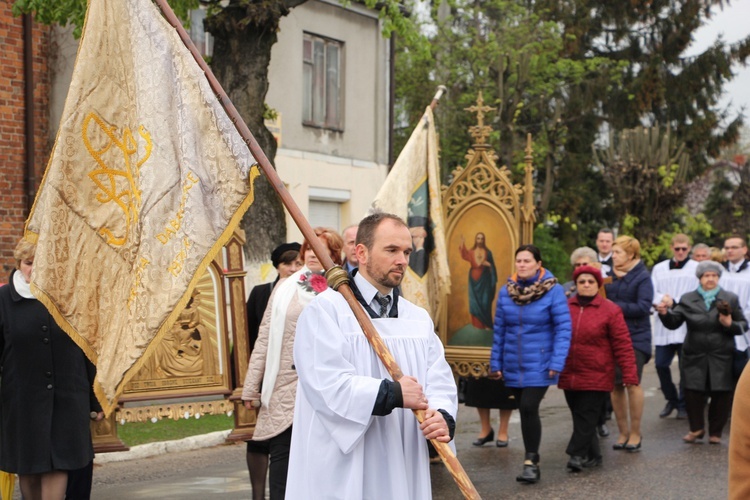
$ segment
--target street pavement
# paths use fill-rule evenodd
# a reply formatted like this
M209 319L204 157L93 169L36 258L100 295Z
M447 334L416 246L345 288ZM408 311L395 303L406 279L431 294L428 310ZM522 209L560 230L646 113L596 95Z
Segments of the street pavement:
M631 454L610 448L616 437L615 421L608 422L613 435L602 440L604 465L575 475L566 471L567 456L564 451L572 429L571 418L561 390L551 387L541 406L543 433L541 451L541 481L535 485L521 485L514 478L521 470L524 454L518 417L516 411L510 425L510 444L508 448L496 448L492 443L479 448L471 445L480 429L475 409L460 407L456 440L458 457L483 499L518 498L563 499L609 498L626 499L718 499L727 497L727 427L722 445L687 445L680 440L688 429L687 421L674 418L659 419L658 414L664 406L652 360L645 368L643 382L646 398L642 429L643 437L642 452ZM196 450L164 453L151 457L96 464L92 498L112 500L158 499L250 499L250 488L246 468L244 443L209 447ZM441 500L462 499L461 495L444 465L431 465L434 498ZM496 426L497 414L493 411L492 417ZM316 499L312 491L309 498ZM672 372L677 376L676 365Z

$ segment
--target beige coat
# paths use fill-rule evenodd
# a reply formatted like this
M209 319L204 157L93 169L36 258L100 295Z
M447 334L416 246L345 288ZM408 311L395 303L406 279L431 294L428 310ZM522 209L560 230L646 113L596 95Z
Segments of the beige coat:
M729 445L729 466L728 481L729 485L728 498L732 500L745 500L750 498L750 368L745 368L735 390L732 412Z
M294 340L297 321L302 309L296 293L290 301L284 324L284 331L281 352L281 361L272 396L268 406L261 406L259 411L253 439L257 441L270 439L280 434L292 425L297 384L297 374L294 368L293 351ZM270 327L272 306L277 291L283 280L274 288L259 329L258 338L251 356L243 388L242 400L260 400L260 391L265 369Z

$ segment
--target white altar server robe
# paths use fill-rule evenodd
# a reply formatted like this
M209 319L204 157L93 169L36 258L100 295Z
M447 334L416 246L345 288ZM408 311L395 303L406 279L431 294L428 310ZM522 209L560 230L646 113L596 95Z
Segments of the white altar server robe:
M669 270L669 259L658 263L652 268L652 280L654 291L653 305L658 305L666 293L678 303L682 295L696 290L700 284L695 272L698 263L691 258L682 269ZM658 318L658 312L654 311L653 316L653 341L655 346L663 346L673 344L683 344L687 329L685 323L674 330L667 329Z
M348 305L339 293L329 290L322 293L306 307L298 321L294 350L295 365L299 375L286 494L286 499L430 499L431 489L427 443L411 410L397 408L387 416L371 415L382 380L390 377L368 342ZM457 410L457 393L453 374L445 359L442 345L427 313L400 297L398 303L399 318L373 319L373 323L404 373L419 379L431 408L445 410L455 418Z
M719 283L719 287L727 291L734 293L738 296L741 307L746 318L750 317L750 275L743 273L732 273L724 271L721 276ZM744 351L748 349L748 332L744 332L743 335L738 335L734 336L736 349L740 351Z

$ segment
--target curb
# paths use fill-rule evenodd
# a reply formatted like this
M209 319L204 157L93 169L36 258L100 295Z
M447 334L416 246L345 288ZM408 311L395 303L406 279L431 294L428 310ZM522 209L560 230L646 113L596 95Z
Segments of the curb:
M228 436L232 429L228 430L212 432L207 434L192 436L178 440L158 442L134 446L130 450L118 452L102 453L95 456L94 464L99 465L107 463L139 459L170 453L192 450L225 444Z

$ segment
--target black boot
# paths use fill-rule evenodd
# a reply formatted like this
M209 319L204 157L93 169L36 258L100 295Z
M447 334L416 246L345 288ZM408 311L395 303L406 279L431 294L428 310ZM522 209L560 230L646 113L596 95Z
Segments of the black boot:
M567 464L567 468L569 472L573 472L576 473L582 471L584 464L584 457L572 455Z
M540 478L539 457L538 453L526 453L522 473L516 477L516 481L532 484L538 482Z

